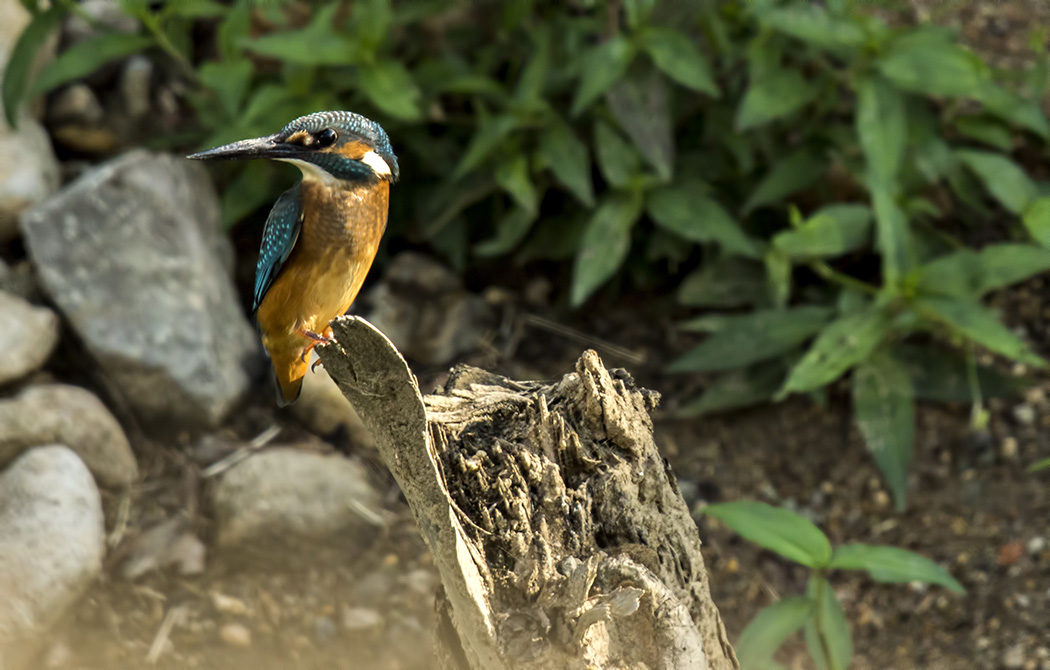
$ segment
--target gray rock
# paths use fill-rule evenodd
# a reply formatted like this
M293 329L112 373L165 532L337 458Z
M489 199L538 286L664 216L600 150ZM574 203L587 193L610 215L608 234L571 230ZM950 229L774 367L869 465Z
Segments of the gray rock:
M43 640L42 635L83 593L100 572L104 548L104 525L100 498L89 472L77 455L63 446L52 445L29 450L0 475L0 575L0 668L21 668Z
M459 355L473 350L492 321L491 311L483 299L466 291L455 274L431 258L412 252L403 252L393 260L384 279L370 294L369 301L373 308L366 318L383 332L405 356L421 363L439 365L447 364Z
M238 301L229 274L230 244L220 231L218 200L203 168L170 156L135 150L83 175L58 195L24 213L20 221L28 249L39 272L41 284L72 325L109 378L144 419L216 424L248 388L252 363L261 364L257 339Z
M121 73L119 86L125 112L133 119L140 119L150 111L150 84L153 73L153 64L151 60L141 55L135 55L128 59Z
M130 484L138 478L137 464L127 439L120 425L101 402L87 390L78 387L54 384L29 387L13 398L0 402L0 468L10 462L26 450L41 445L55 443L63 444L78 454L100 485L117 486Z
M40 368L52 353L59 339L59 325L57 315L49 309L32 305L20 298L0 290L0 384L4 384L18 379Z
M225 473L213 491L213 500L216 517L218 545L227 547L253 542L272 550L282 547L301 553L301 540L327 540L337 534L346 537L356 537L382 524L378 494L368 480L366 471L360 464L338 455L326 455L289 448L275 448L254 455Z
M0 113L0 242L8 241L18 236L18 216L26 209L56 192L60 183L59 167L47 134L42 125L26 113L21 113L17 130L10 128Z
M84 126L90 126L104 121L104 111L97 97L91 88L83 83L79 82L70 85L55 94L49 106L48 113L48 122Z

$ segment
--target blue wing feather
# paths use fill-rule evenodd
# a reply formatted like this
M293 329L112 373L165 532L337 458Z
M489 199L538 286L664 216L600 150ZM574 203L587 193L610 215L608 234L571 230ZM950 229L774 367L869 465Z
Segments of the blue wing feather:
M302 207L300 193L300 183L298 183L280 196L269 213L264 229L257 267L253 296L253 314L257 311L263 299L279 273L281 268L293 249L301 229L302 217Z

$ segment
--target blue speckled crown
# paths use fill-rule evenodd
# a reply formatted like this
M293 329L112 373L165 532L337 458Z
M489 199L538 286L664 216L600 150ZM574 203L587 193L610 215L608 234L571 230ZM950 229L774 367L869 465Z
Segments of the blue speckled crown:
M339 110L318 112L300 117L288 123L279 134L282 138L288 137L297 132L304 131L315 133L325 128L333 128L340 132L341 136L351 135L362 139L387 161L395 178L400 174L396 156L393 151L387 134L379 124L359 114L353 112Z

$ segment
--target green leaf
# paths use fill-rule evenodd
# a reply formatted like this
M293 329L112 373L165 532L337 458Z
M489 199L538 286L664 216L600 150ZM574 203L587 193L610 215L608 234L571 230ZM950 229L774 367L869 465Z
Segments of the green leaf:
M2 84L2 96L4 113L8 123L13 128L17 127L19 109L28 91L30 71L33 66L37 51L59 24L66 13L65 6L56 2L51 8L43 12L35 14L20 35L11 50L3 73Z
M959 297L974 296L979 296L982 283L980 257L978 253L968 249L964 249L939 257L916 270L917 278L916 289L920 295L942 295Z
M915 398L939 402L969 402L973 400L967 362L962 356L938 343L926 345L899 344L894 347L894 355L908 367ZM1006 374L991 366L977 365L977 381L983 398L1015 396L1020 394L1031 385L1031 380L1024 377L1016 377Z
M870 171L873 177L884 182L891 182L896 178L907 141L907 118L905 100L901 93L881 77L872 75L859 80L857 87L856 131Z
M591 177L590 158L586 144L579 140L567 124L559 121L547 127L540 140L540 151L551 170L560 182L567 187L580 202L589 208L594 206L595 201Z
M869 242L871 227L871 211L867 206L855 204L837 204L824 207L816 212L799 227L778 233L773 239L773 246L792 257L814 258L838 256L861 247Z
M317 5L316 15L308 26L297 30L270 33L259 37L242 41L244 47L258 54L294 64L313 66L322 65L343 66L355 63L359 60L360 48L356 42L334 32L332 24L336 13L340 8L340 3L332 3L328 5L321 4Z
M963 135L992 146L1004 152L1012 152L1013 145L1012 136L1010 130L999 122L980 115L965 115L958 117L955 121L955 126L959 133Z
M371 103L383 112L399 119L410 121L418 120L421 116L419 105L421 94L411 75L401 64L394 61L380 61L363 66L360 71L359 82L362 90Z
M981 294L1011 285L1050 270L1050 251L1038 246L1023 244L1000 243L987 246L981 250L979 264L981 275L979 290Z
M507 113L493 117L481 117L480 126L472 138L463 156L453 174L453 179L458 179L478 166L491 155L508 134L515 128L516 124L515 118Z
M201 82L215 93L228 117L235 117L239 111L249 86L253 69L251 60L247 58L242 58L237 60L220 62L210 61L201 65L199 69L199 75Z
M495 176L497 182L518 204L522 208L535 217L538 211L539 195L531 180L527 157L523 154L519 154L504 162L497 168Z
M507 253L517 246L527 235L535 218L535 214L519 207L512 210L499 219L496 225L496 233L493 237L478 244L473 248L476 254L483 257L499 256Z
M635 194L613 192L600 204L588 223L576 256L571 291L571 303L575 308L582 304L596 289L613 275L625 259L630 246L630 230L641 214L641 199Z
M809 520L791 511L756 501L735 501L705 506L702 510L704 514L717 518L743 537L790 560L811 568L822 568L827 565L832 555L832 548L826 536Z
M784 308L787 304L791 294L792 266L791 258L785 253L775 248L769 248L763 256L763 260L766 266L767 278L773 305L778 308Z
M1037 187L1020 166L1006 156L997 153L973 150L955 150L955 156L979 177L989 191L1007 210L1020 215L1025 209L1038 195Z
M955 332L993 351L1015 360L1038 367L1045 367L1046 361L1031 352L1023 342L999 320L997 316L975 301L961 298L944 298L926 297L916 301L913 307L920 316L942 323Z
M251 30L252 17L255 5L253 0L236 0L231 8L224 8L226 14L217 31L217 41L221 57L225 60L235 60L241 57L240 45L248 38ZM180 3L168 3L169 6Z
M223 16L229 11L228 8L219 3L212 0L180 0L179 2L167 3L162 10L165 16L175 16L192 19L215 18Z
M607 182L616 187L626 186L639 169L639 162L637 153L610 125L602 121L595 123L594 138L599 167Z
M707 60L691 39L676 31L663 28L649 27L641 37L641 44L655 65L669 77L685 87L717 97L720 93Z
M898 511L904 510L906 500L908 467L911 459L915 425L913 393L909 374L905 366L887 351L881 351L856 367L852 379L852 394L855 419L867 446L894 496Z
M765 205L779 201L784 197L810 186L823 176L826 165L820 156L808 148L803 148L777 162L748 198L743 210L746 213Z
M783 33L819 48L830 49L838 49L844 47L856 47L865 43L866 37L860 25L851 20L834 18L823 8L816 5L806 4L794 4L787 6L757 12L757 18L763 24Z
M813 615L804 626L804 635L811 655L819 670L847 670L852 656L852 637L844 611L831 586L824 577L814 574L809 580L806 593L807 597L815 602L815 610Z
M1016 94L998 86L991 81L986 79L974 93L975 97L981 102L988 111L1002 119L1033 132L1043 139L1050 139L1050 123L1038 102L1020 97Z
M521 102L538 101L543 100L543 92L551 66L551 40L549 27L544 25L535 25L530 31L534 44L528 61L525 65L519 78L514 97Z
M30 97L49 91L63 84L90 74L109 61L141 51L152 45L154 41L152 37L127 33L109 33L96 36L76 44L59 54L57 58L45 67L31 89Z
M760 258L760 252L754 241L746 235L737 222L715 201L701 192L702 184L693 182L677 186L664 187L651 192L647 199L647 210L650 217L661 227L693 242L716 242L729 252L752 258Z
M394 18L390 0L355 0L351 17L352 24L357 42L366 53L374 55L390 33Z
M584 111L621 78L635 55L634 47L628 39L621 35L618 35L592 48L584 55L581 71L581 80L571 107L571 115L575 117Z
M891 320L883 310L870 305L867 309L841 317L830 324L822 331L808 351L791 371L779 395L784 396L792 392L802 392L817 389L833 381L852 367L867 358L888 332L891 326Z
M774 360L742 370L736 370L722 375L706 388L702 396L687 403L671 414L677 418L692 418L712 413L726 411L755 405L769 401L780 387L784 377L784 366L780 360Z
M1046 458L1036 462L1030 465L1026 470L1027 472L1032 473L1040 471L1046 469L1050 469L1050 458Z
M724 256L714 262L706 263L698 270L690 274L682 283L678 292L678 300L682 305L704 307L735 307L762 303L767 300L768 292L764 268L759 264L728 256Z
M892 42L878 61L879 70L895 85L904 90L926 96L972 97L984 79L980 59L974 54L960 45L936 40L913 40L897 39Z
M743 131L769 122L797 111L814 100L821 89L817 84L804 76L799 70L786 68L776 68L751 81L738 110L735 124L737 131Z
M943 568L928 559L909 551L891 546L868 545L856 543L838 547L834 550L829 569L866 570L875 581L887 583L904 583L917 582L940 585L956 593L963 594L967 591Z
M790 635L801 629L814 612L814 603L810 598L795 596L783 598L761 610L748 624L735 645L738 655L741 670L763 670L767 668L773 654Z
M670 372L682 372L727 370L745 366L755 362L778 356L793 349L820 331L832 314L832 309L816 306L803 306L782 310L764 310L738 315L717 317L719 329L698 346L673 362L666 368ZM712 317L703 317L681 324L682 329L691 330L706 327L714 323Z
M873 183L868 185L871 191L876 223L876 244L882 256L883 283L895 290L904 274L909 270L913 262L914 252L906 214L897 203L894 193L883 183Z
M1022 221L1034 241L1045 248L1050 248L1050 197L1043 196L1034 200L1027 205L1022 215Z
M657 73L650 72L643 75L627 77L616 83L607 93L606 100L615 118L641 153L656 170L661 179L666 182L672 179L675 150L670 111L665 83Z
M646 23L657 3L656 0L625 0L623 5L627 18L627 23L629 28L636 30Z

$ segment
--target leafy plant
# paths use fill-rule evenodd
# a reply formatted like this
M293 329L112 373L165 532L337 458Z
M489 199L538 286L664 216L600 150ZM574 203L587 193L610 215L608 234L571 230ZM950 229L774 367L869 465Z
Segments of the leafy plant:
M805 595L784 597L760 611L744 630L735 646L742 670L771 667L773 654L792 633L802 630L811 656L820 670L843 670L848 667L853 652L851 634L844 612L829 581L830 573L836 570L865 570L874 581L889 583L921 582L943 586L956 593L965 593L963 587L945 570L931 561L912 552L894 547L854 543L833 547L825 535L807 519L787 510L754 501L740 501L705 506L702 512L718 519L745 538L788 559L811 569Z
M32 55L69 13L86 14L71 0L56 0L49 7L26 0L35 12L8 65L2 93L8 119L28 96L54 89L128 53L144 50L189 87L185 100L196 114L196 128L171 140L203 147L269 133L293 117L319 109L350 108L382 120L403 159L404 179L392 203L391 234L428 243L461 271L492 259L560 261L571 274L562 299L572 308L628 288L656 287L685 307L707 310L682 328L710 333L705 341L670 365L672 372L717 374L705 393L681 408L686 416L727 410L800 393L819 393L848 374L857 423L900 508L904 506L917 399L970 401L980 422L984 397L1019 385L976 362L978 347L1037 368L1046 364L981 303L986 294L1050 269L1050 185L1032 179L1010 154L1016 145L1046 146L1050 125L1036 101L1046 90L1050 56L1037 50L1036 66L1026 72L994 73L947 30L935 26L891 27L864 12L864 3L726 2L701 4L630 0L619 3L474 5L433 0L361 0L325 3L188 0L168 3L121 2L141 28L130 34L105 31L62 52L32 81ZM223 166L223 220L231 226L270 202L292 174L268 163ZM1006 211L1013 239L971 249L969 232L999 213ZM192 27L208 26L215 39L198 45L189 37Z

